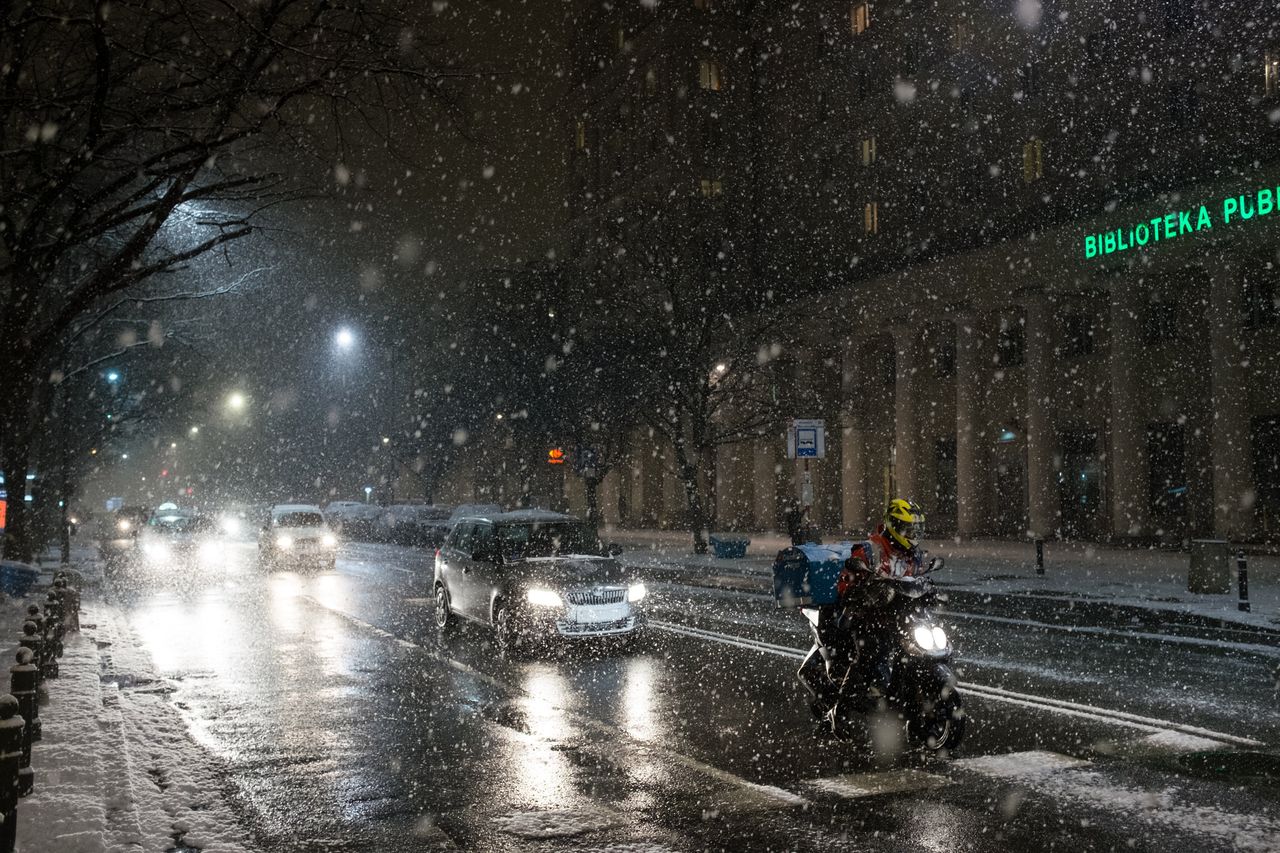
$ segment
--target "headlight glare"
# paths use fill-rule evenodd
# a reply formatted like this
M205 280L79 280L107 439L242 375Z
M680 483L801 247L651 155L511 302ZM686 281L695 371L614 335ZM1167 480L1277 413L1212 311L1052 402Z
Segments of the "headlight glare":
M927 651L935 649L935 637L929 625L917 625L913 631L913 638L917 646Z
M948 640L946 633L941 627L934 626L932 629L932 633L935 645L935 648L940 650L947 648Z
M117 528L121 531L126 532L130 530L132 526L131 522L127 519L123 519L117 522Z
M281 549L286 550L290 549L293 545L294 541L292 537L287 535L281 535L276 538L276 546Z
M629 586L627 598L629 602L637 602L645 598L647 594L647 588L644 583L636 583Z
M337 547L337 537L330 533L323 535L321 541L323 546L329 548Z
M526 596L528 603L535 606L550 607L558 607L562 605L562 600L560 594L552 590L541 588L532 588L527 591Z

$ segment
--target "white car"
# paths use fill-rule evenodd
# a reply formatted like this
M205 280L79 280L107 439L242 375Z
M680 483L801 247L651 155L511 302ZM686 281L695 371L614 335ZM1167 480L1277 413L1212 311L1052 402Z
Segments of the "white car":
M290 563L305 566L315 566L332 571L335 564L338 538L328 525L319 507L305 504L283 504L272 507L269 520L263 527L259 539L259 551L263 565L274 566Z

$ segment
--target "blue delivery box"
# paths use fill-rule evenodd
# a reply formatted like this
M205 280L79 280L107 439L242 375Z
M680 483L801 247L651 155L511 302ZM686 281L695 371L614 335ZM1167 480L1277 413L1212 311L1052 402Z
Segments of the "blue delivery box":
M838 601L837 582L845 563L849 559L853 545L850 541L828 545L808 544L787 548L779 552L773 566L775 599L780 607L816 606L834 604Z

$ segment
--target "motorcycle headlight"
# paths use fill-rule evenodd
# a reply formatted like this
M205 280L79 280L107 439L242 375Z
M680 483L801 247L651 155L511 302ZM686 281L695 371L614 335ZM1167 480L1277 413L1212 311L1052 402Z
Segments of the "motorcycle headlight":
M629 602L638 602L647 596L647 589L644 583L636 583L629 586L627 598Z
M541 588L532 588L527 591L526 596L527 602L534 606L553 607L558 607L562 605L562 600L560 594L552 590Z
M275 541L277 547L283 550L288 550L293 546L294 542L293 537L286 535L282 535L277 537Z
M946 649L948 645L948 638L944 630L940 627L934 626L931 630L936 650Z
M337 546L338 542L336 537L332 534L323 534L321 541L323 546L327 548L333 548Z
M924 650L929 651L935 649L935 638L934 629L927 625L917 625L913 631L913 639L917 646Z

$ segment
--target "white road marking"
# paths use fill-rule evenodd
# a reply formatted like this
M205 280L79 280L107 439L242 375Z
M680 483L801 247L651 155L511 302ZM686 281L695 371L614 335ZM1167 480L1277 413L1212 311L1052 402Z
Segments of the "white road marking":
M967 682L960 682L959 687L991 700L1082 718L1152 733L1163 731L1176 732L1215 740L1221 743L1253 747L1264 746L1262 742L1208 729L1091 705L1018 692ZM703 640L735 646L792 659L803 659L807 651L756 640L658 620L650 620L650 626L659 630Z
M786 806L808 806L808 799L778 787L754 782L652 742L638 741L623 728L566 708L562 708L566 716L582 726L614 738L626 738L632 747L657 753L670 762L676 763L705 776L730 785L757 797L763 797ZM402 647L415 649L456 670L473 677L503 692L529 697L529 693L521 688L511 685L436 650L426 648L407 640L402 639L347 612L325 604L310 595L301 595L300 598L331 612L378 637L395 641Z
M1037 777L1064 770L1087 766L1091 763L1086 760L1047 751L1033 750L1029 751L981 756L955 760L949 765L954 769L974 772L1003 779Z
M806 785L819 791L849 799L857 799L876 795L908 793L929 790L951 784L947 777L909 768L873 773L847 774L807 781Z
M1280 647L1261 644L1137 631L1130 631L1094 626L1075 626L1050 623L1035 620L947 610L944 616L948 618L966 619L1030 627L1073 634L1113 636L1119 638L1147 640L1165 643L1192 645L1204 647L1229 649L1280 657Z

